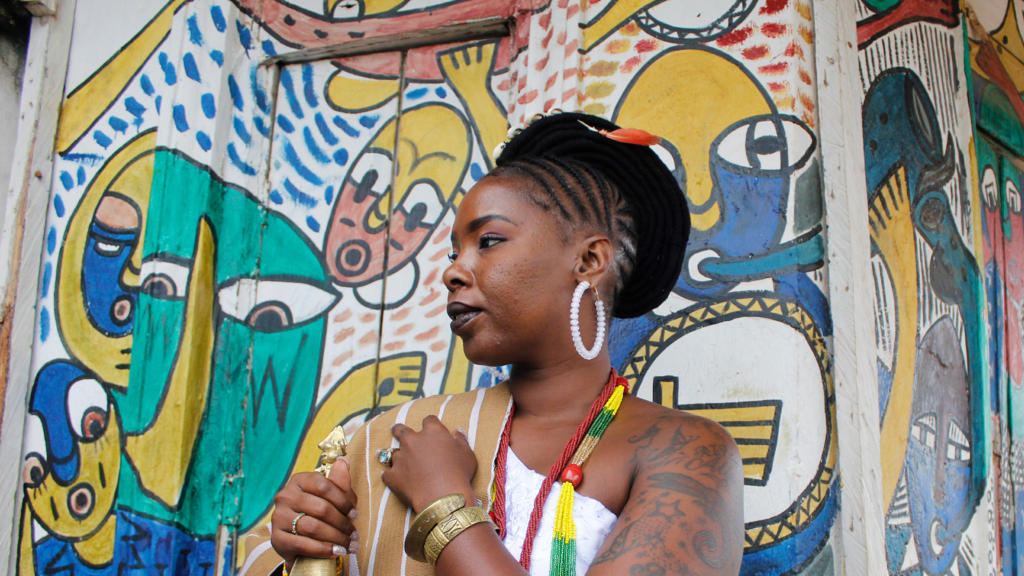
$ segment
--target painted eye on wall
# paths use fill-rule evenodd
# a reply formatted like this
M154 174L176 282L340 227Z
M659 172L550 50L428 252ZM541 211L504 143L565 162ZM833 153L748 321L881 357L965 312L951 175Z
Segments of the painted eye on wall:
M1021 196L1020 192L1013 182L1007 179L1005 188L1006 192L1008 206L1012 213L1019 214L1021 211Z
M997 209L999 198L996 176L994 169L990 166L985 166L981 180L981 184L982 196L987 207L993 210Z
M218 289L218 301L222 311L236 320L244 323L259 332L277 332L313 320L335 304L339 295L308 283L295 280L273 280L241 278Z
M46 459L47 449L44 428L41 418L36 414L29 414L26 418L25 431L23 441L23 454L25 454L22 469L24 485L29 488L38 487L45 479L48 473L48 465Z
M95 251L102 256L111 257L115 257L119 256L126 246L126 244L105 242L97 240L94 247Z
M361 203L371 194L375 197L380 197L385 195L390 187L393 171L393 164L390 157L382 153L368 151L361 155L349 175L350 182L356 188L352 199L357 203Z
M809 158L814 149L815 141L813 133L796 117L766 115L747 118L725 129L711 145L711 157L719 163L729 164L732 171L740 173L755 173L766 176L774 173L789 172L802 166Z
M73 431L82 441L89 441L96 440L104 434L107 425L109 401L105 389L94 379L84 379L74 382L68 389L66 398L68 418Z
M949 424L947 451L947 459L960 462L969 462L971 459L971 449L970 442L963 431L952 419Z
M933 413L928 413L917 418L912 425L911 434L914 439L930 449L934 449L936 445L937 416Z
M176 262L169 259L155 258L142 263L140 274L141 279L140 284L141 291L155 298L166 300L180 300L184 298L190 271L187 261Z
M406 216L404 226L406 231L410 232L419 226L430 228L436 224L442 215L444 206L437 188L432 182L420 181L411 187L402 203L401 210Z

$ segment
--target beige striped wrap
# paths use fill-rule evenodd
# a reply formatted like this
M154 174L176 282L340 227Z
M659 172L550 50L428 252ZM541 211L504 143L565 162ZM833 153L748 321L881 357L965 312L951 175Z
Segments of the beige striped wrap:
M494 480L494 461L503 428L511 407L511 395L506 383L491 388L451 395L438 395L405 403L373 419L358 430L349 443L347 457L350 463L353 489L358 499L358 519L353 523L360 536L360 548L357 555L350 556L350 576L431 576L435 573L430 565L409 559L404 552L404 541L412 516L411 511L396 498L380 479L381 465L376 461L375 454L378 449L398 447L390 431L392 424L401 423L419 430L426 415L436 415L451 430L464 428L479 463L472 484L475 495L486 510L490 508L491 500L490 488ZM269 544L269 526L259 526L248 534L245 541L246 559L240 574L244 576L267 576L283 563Z

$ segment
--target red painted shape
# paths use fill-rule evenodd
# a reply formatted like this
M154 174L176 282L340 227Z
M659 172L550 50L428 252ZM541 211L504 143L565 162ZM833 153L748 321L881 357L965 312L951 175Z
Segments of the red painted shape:
M790 29L787 24L777 23L766 23L762 25L761 30L764 35L770 38L777 38L788 34Z
M654 39L646 38L648 39L643 39L637 42L634 48L637 53L645 53L650 52L654 50L658 47L658 42Z
M232 0L242 12L254 18L272 35L285 44L295 49L345 43L356 39L398 34L455 23L493 17L510 18L514 13L516 4L505 0L477 0L458 2L432 10L408 13L386 13L357 20L333 21L329 18L292 7L282 0Z
M923 21L942 25L952 28L958 24L959 7L955 0L903 0L903 2L888 11L877 14L858 23L857 29L858 47L862 49L879 37L896 28L915 22Z
M990 42L982 41L977 56L977 62L982 71L987 75L996 86L1002 90L1012 104L1020 122L1024 125L1024 101L1020 97L1012 80L1002 65L995 51Z
M717 39L716 42L720 47L726 47L740 44L748 39L752 34L754 29L748 25L747 27L739 28Z
M758 71L763 74L770 75L779 75L787 72L790 65L786 62L779 62L779 63L762 66L758 68Z
M766 0L765 4L760 8L759 13L761 15L773 15L779 13L788 6L790 0Z
M748 48L742 51L742 55L745 59L752 60L758 60L767 56L769 52L769 49L767 45L756 45Z
M789 45L783 55L787 57L798 57L802 60L805 60L805 56L803 48L794 39Z
M532 90L523 95L518 99L518 103L522 105L528 104L532 102L537 98L539 94L537 90Z
M547 12L541 16L539 20L539 24L542 29L547 29L550 27L551 19L551 12Z

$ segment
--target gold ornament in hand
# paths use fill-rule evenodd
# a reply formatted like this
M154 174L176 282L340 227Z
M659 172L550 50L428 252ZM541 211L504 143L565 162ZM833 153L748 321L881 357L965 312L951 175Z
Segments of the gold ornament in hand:
M295 560L288 576L334 576L344 573L344 557L323 559L298 556ZM340 458L346 455L347 441L343 428L339 425L333 429L330 434L317 446L323 451L320 459L320 463L314 471L325 476L329 475L332 465Z

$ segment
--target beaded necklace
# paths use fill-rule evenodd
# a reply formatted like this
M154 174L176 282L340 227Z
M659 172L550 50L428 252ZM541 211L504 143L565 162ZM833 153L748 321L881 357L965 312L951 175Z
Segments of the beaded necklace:
M576 564L576 533L572 512L575 489L583 480L582 467L595 448L620 407L627 383L613 368L609 379L575 434L566 445L544 481L534 503L519 563L529 572L533 542L538 529L545 502L555 481L560 480L562 484L559 496L553 534L550 576L575 576ZM512 418L515 408L513 404L500 440L496 461L496 475L492 493L493 508L491 515L503 540L506 534L505 487Z

